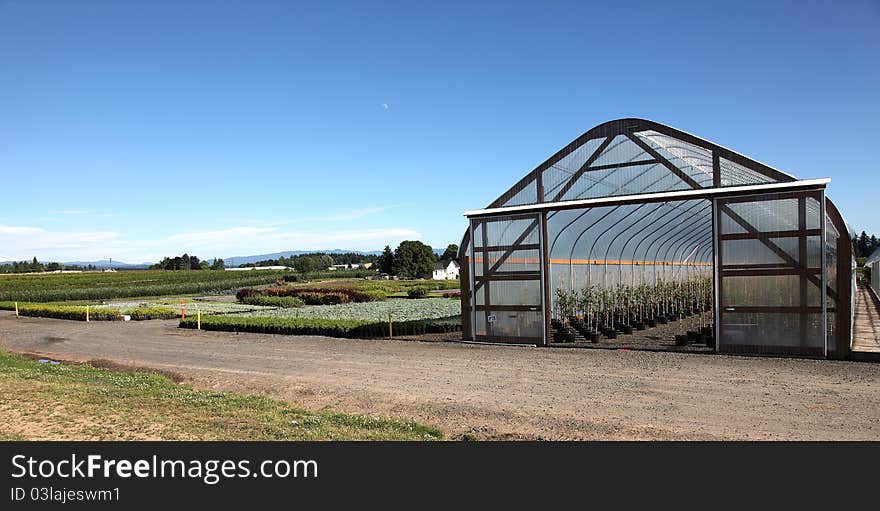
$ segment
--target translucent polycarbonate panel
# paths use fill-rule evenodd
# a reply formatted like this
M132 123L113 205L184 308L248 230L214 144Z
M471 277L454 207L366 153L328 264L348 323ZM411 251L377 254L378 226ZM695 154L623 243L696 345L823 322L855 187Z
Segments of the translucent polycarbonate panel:
M483 258L485 257L490 269L495 268L491 273L524 272L540 272L541 268L541 252L537 249L532 250L498 251L481 252L477 252L475 259L477 266L477 276L483 276Z
M510 246L517 242L521 244L539 244L540 232L537 215L532 215L525 217L514 217L506 216L472 220L475 248L498 246ZM485 241L483 229L485 225Z
M648 130L634 134L645 142L673 165L703 187L711 187L713 183L713 173L712 154L710 150L685 142L670 136L661 134L652 130Z
M625 135L618 135L612 141L592 164L591 167L621 164L636 161L641 161L654 159Z
M549 202L554 200L554 198L569 179L576 173L577 173L598 148L604 138L598 138L589 140L547 169L543 171L542 177L545 195L544 201Z
M487 335L487 327L486 316L483 311L476 311L474 325L474 335Z
M513 196L501 204L502 207L524 205L534 204L538 202L537 197L537 184L535 180L532 180L524 186Z
M720 174L721 187L742 186L756 184L763 184L772 183L777 181L761 173L724 158L719 158Z
M806 229L821 229L822 225L822 215L821 206L818 199L814 197L807 197L805 202L806 216Z
M801 335L801 315L794 313L740 313L724 311L721 315L721 323L719 331L719 345L754 346L756 351L761 352L763 347L770 348L774 347L799 348L816 350L824 348L824 339L821 314L807 314L804 320L806 324L806 330L805 335Z
M836 334L836 311L839 305L835 297L838 290L838 283L837 268L838 260L837 245L839 238L839 234L830 217L826 215L825 238L825 274L827 290L826 303L827 310L826 325L828 348L831 351L836 350L838 345L838 340Z
M688 185L660 164L647 164L585 172L570 189L557 200L571 200L650 193L689 189Z
M729 203L721 208L721 230L725 233L747 232L748 230L737 221L737 217L745 222L753 229L759 232L766 233L779 231L798 230L798 199L792 198L790 199L757 200L746 202L737 202ZM729 209L735 216L730 215L724 208Z
M489 315L494 317L495 321L487 322L483 311L477 311L477 334L504 337L532 338L539 339L543 338L544 326L542 311L489 311Z
M799 253L799 243L798 238L771 238L766 241L755 239L731 240L722 240L721 245L724 262L724 266L739 265L776 265L781 268L786 267L795 267ZM774 245L790 256L794 262L787 261L779 254L770 249L767 244Z
M762 239L721 240L720 266L723 274L721 283L719 339L721 346L736 345L736 351L753 347L755 352L798 352L819 355L825 344L822 304L822 273L815 270L821 269L822 255L826 248L821 236L791 236L792 232L809 227L812 217L821 216L818 210L810 211L809 201L796 198L770 199L755 198L748 202L721 203L719 237L730 234L729 230L770 235ZM773 275L773 269L790 269L803 267L814 269L809 275ZM741 222L736 222L724 208L728 208L741 217ZM747 275L756 268L763 270L759 275ZM772 236L781 231L788 231L786 237ZM800 223L801 214L805 215L806 223ZM747 268L730 269L741 264ZM750 306L750 311L738 310ZM787 306L794 309L779 309Z
M542 288L540 280L519 280L515 281L490 281L485 284L489 290L489 298L491 305L516 305L533 306L539 309L542 299ZM478 302L479 306L485 303ZM484 301L484 296L480 298Z
M825 244L820 236L806 236L807 260L807 266L810 268L822 268L822 254L825 248Z
M801 306L800 297L801 276L797 275L762 275L760 276L729 276L724 278L722 289L722 303L727 307L763 306L772 307L797 307ZM821 297L818 286L807 281L807 305L811 307L821 307Z

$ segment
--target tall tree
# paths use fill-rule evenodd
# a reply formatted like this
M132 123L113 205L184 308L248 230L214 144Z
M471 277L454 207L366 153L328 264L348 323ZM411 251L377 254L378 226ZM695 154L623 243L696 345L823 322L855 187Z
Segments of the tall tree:
M314 271L315 267L315 263L313 258L306 256L295 258L294 265L295 269L302 274L306 274Z
M405 240L401 242L394 253L394 257L393 274L403 277L415 278L431 273L433 269L433 264L436 260L436 256L430 246L418 241Z
M213 270L225 270L225 264L223 260L219 258L215 258L211 266L212 271Z
M381 273L391 274L394 270L394 254L388 245L386 245L378 259L377 264Z
M457 260L458 256L458 252L459 248L457 244L449 244L440 258L440 260L446 262L454 260Z

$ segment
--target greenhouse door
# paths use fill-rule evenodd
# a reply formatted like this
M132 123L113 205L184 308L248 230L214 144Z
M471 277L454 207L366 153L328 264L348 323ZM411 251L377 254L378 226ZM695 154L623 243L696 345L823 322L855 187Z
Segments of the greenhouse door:
M822 191L782 193L715 200L717 242L718 351L735 352L821 356L825 354L823 273L824 243L823 237L824 199Z
M544 286L544 269L542 225L542 214L525 214L472 219L470 224L472 245L472 252L470 274L473 280L472 321L475 340L545 345Z

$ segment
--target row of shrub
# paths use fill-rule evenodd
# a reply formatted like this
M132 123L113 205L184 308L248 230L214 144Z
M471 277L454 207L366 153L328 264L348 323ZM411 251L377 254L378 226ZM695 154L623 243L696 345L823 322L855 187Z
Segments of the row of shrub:
M355 338L387 337L389 331L388 322L378 322L358 320L337 320L313 318L287 318L220 316L204 316L201 321L201 328L207 330L294 335L317 335L334 337ZM427 333L444 333L460 331L461 327L460 316L437 319L399 322L392 323L393 335L419 335ZM187 318L180 321L180 328L196 328L196 319Z
M330 305L354 302L358 303L384 300L387 296L381 291L363 291L346 288L304 288L282 287L272 287L263 289L247 288L241 289L235 294L238 300L246 304L247 299L257 296L266 297L293 297L298 298L308 305Z
M100 321L106 321L121 320L123 315L129 315L132 320L172 319L180 315L176 312L168 308L156 307L137 307L124 309L104 308L97 308L91 307L88 312L89 320ZM61 305L34 303L18 303L19 316L40 317L82 321L86 321L86 306ZM0 310L15 310L14 302L0 302Z
M291 296L274 296L250 295L242 298L241 303L250 305L278 307L283 308L296 308L304 306L305 303L303 299Z
M282 276L282 272L274 271L227 272L221 271L149 271L123 271L108 273L52 274L0 275L0 300L14 300L38 303L78 300L104 300L129 297L176 296L190 294L216 294L247 287L273 283Z

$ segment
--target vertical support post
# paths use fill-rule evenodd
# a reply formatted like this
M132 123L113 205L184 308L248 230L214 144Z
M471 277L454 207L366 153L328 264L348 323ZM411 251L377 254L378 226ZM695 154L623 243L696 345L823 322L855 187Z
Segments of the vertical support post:
M89 314L89 306L87 303L85 311L85 321L88 322L90 321Z
M17 301L14 303L15 315L17 319L19 316L19 311Z
M827 272L827 263L826 259L827 251L826 226L825 205L825 195L824 190L819 193L820 213L820 219L821 241L820 239L822 275L821 281L822 283L821 290L822 320L823 340L823 355L827 358L829 353L828 346L827 300L828 289Z
M547 212L543 210L540 214L541 225L540 238L540 243L542 256L541 275L541 280L543 287L543 297L541 310L543 315L544 324L543 345L548 347L551 336L551 321L550 306L551 302L550 289L550 271L549 266L550 262L549 251L547 244L548 233L547 220Z
M388 315L388 319L389 335L389 339L393 339L393 327L392 318L392 314L389 310Z
M716 150L712 152L713 176L713 188L721 188L721 179L720 158Z
M721 323L721 300L722 284L721 277L722 251L720 239L721 234L720 230L719 207L719 202L717 198L712 200L713 241L714 263L714 280L713 284L714 298L714 325L713 332L715 339L715 351L720 351Z
M201 318L200 310L197 304L196 303L197 317L197 330L201 331L200 324L200 316Z

